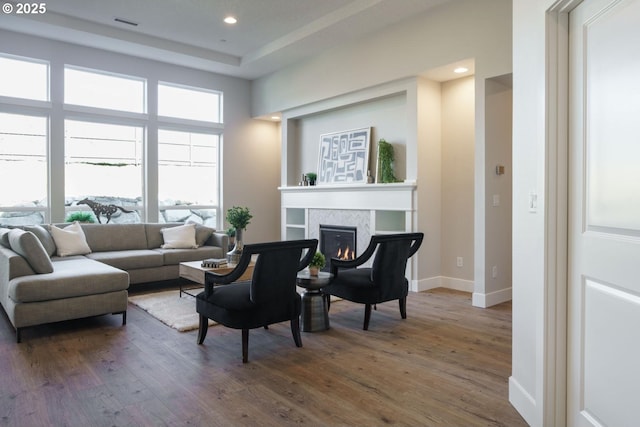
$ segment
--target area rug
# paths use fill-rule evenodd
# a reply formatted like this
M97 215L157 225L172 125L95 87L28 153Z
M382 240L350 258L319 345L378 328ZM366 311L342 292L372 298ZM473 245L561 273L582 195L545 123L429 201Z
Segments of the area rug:
M171 290L130 296L128 301L149 313L149 314L163 323L181 332L191 331L199 328L199 317L195 307L195 298L184 293L179 297L179 290ZM210 320L208 325L213 325L216 323Z

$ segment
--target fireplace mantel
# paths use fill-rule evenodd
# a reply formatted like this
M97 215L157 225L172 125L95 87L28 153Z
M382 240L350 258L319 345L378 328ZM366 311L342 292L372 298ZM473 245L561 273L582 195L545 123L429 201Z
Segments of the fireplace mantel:
M348 184L332 185L280 187L282 207L331 209L352 209L398 211L414 211L414 195L416 188L415 183L393 183L391 184Z
M282 239L285 240L317 237L316 222L321 219L331 219L331 224L340 225L352 225L355 219L366 232L362 237L368 240L371 234L413 231L415 220L415 195L416 185L412 183L394 183L392 184L354 184L311 186L279 187L281 194L282 220Z

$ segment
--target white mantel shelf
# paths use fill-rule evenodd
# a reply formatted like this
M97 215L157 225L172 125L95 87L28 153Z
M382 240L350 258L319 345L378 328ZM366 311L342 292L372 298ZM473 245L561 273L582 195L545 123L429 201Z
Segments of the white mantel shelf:
M403 211L414 211L414 193L416 189L416 183L391 183L389 184L352 184L280 187L282 207L289 208L349 209Z

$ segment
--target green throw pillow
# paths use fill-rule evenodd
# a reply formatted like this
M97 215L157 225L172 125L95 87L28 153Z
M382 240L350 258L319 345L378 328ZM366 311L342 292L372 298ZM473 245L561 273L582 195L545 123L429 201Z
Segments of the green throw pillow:
M19 229L12 229L9 233L9 241L12 250L25 258L35 272L39 274L47 273L51 273L54 271L52 262L41 242L32 232Z

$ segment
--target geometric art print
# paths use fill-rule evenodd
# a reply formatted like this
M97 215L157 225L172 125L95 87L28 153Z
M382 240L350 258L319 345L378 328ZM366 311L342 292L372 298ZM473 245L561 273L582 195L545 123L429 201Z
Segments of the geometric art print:
M370 133L371 127L324 134L320 136L320 141L317 184L327 184L354 183L366 183L367 177Z

